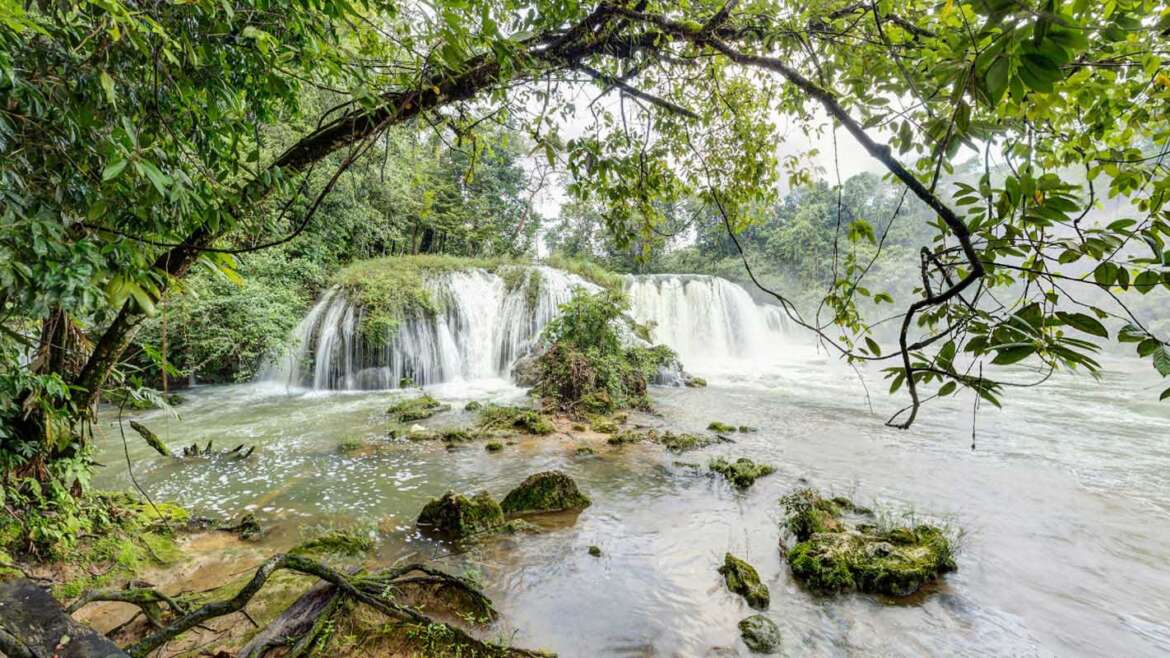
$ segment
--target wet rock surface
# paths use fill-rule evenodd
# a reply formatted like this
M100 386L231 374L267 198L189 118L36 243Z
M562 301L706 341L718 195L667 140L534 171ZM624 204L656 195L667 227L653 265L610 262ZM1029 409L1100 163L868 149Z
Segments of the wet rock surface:
M518 486L508 493L500 505L505 513L510 515L519 514L566 511L582 509L592 504L591 500L580 492L575 482L572 478L560 471L546 471L529 476Z
M757 571L747 562L727 553L724 560L724 564L718 569L719 573L724 576L725 582L729 590L743 597L750 607L761 610L767 609L770 601L769 591L766 585L761 582Z
M744 642L753 653L768 654L774 654L779 652L782 640L781 632L775 623L766 616L756 614L741 620L738 625Z

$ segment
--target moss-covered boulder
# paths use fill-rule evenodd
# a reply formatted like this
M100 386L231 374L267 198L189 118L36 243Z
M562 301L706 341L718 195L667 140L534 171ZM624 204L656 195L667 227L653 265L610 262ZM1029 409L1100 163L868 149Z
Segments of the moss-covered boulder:
M509 406L490 404L479 410L479 426L481 430L512 429L535 435L544 435L551 434L556 429L548 416L534 409L517 406Z
M450 539L459 539L498 529L505 524L505 518L500 505L486 492L480 492L471 497L449 491L443 496L428 503L421 512L417 520L418 527L425 532Z
M411 422L428 418L440 412L450 410L450 405L441 403L429 395L425 394L419 396L400 400L388 408L387 413L399 422Z
M658 442L671 452L680 453L706 447L713 444L722 442L723 440L717 437L709 437L686 433L677 434L667 431L657 438Z
M779 629L773 621L765 616L757 614L741 620L738 625L743 640L750 650L755 653L768 654L774 654L779 652L781 645L782 637Z
M736 431L736 426L718 421L712 421L707 428L710 431L721 433L730 433Z
M736 487L742 489L749 488L759 478L771 474L776 470L771 465L754 462L747 458L739 458L734 462L730 462L723 458L716 458L709 463L709 470L723 476Z
M580 492L575 482L572 478L560 471L546 471L529 476L518 486L507 494L501 504L504 514L519 514L566 511L583 509L591 504L591 500Z
M785 525L800 541L788 551L787 558L793 575L808 588L819 593L856 591L906 597L941 575L956 569L951 543L941 529L930 525L885 528L869 523L853 523L845 514L868 515L868 511L843 498L823 499L815 491L803 490L782 498L786 511Z
M770 599L768 587L762 583L756 570L747 562L727 553L723 565L719 567L718 572L723 575L727 586L729 590L744 597L749 606L756 609L763 610L768 608Z

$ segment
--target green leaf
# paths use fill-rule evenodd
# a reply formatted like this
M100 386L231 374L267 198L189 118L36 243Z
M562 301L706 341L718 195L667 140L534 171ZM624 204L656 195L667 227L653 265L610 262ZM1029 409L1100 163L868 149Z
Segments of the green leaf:
M101 86L108 102L112 105L116 105L116 96L114 88L114 81L105 70L101 70L99 77Z
M956 390L957 386L954 381L949 381L939 388L938 395L940 397L944 397L951 394Z
M1080 313L1057 312L1056 315L1063 323L1085 333L1105 338L1109 336L1108 332L1104 325L1096 319L1088 315Z
M1094 271L1094 279L1099 285L1107 287L1113 285L1116 281L1118 273L1118 266L1111 262L1107 261L1099 264Z
M1159 401L1164 401L1169 398L1170 398L1170 388L1168 388L1162 392L1159 398Z
M995 59L985 73L983 80L987 95L987 99L990 105L995 106L1001 101L1008 86L1009 63L1007 58L1001 55Z
M1161 283L1161 276L1157 271L1151 270L1144 270L1135 277L1134 282L1134 287L1143 295L1151 291Z
M866 336L865 339L866 344L869 350L873 355L877 356L881 356L881 349L879 344L870 337Z
M996 357L991 362L997 365L1008 365L1016 363L1028 357L1036 351L1035 345L1028 344L1026 345L1019 345L998 350Z
M1170 352L1164 344L1154 352L1152 360L1155 368L1163 377L1170 376Z
M108 164L104 169L102 175L102 181L105 182L109 181L115 178L125 169L129 162L127 159L122 159Z

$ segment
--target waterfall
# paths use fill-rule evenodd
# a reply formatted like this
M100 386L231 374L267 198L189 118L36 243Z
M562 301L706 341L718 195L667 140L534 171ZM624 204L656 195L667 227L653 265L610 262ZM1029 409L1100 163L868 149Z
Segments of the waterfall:
M526 283L509 290L501 276L481 269L470 269L431 276L425 285L440 312L403 318L393 334L380 345L372 345L359 331L365 311L337 287L326 292L294 330L287 352L261 372L260 380L316 389L360 390L397 388L404 379L422 385L458 380L470 380L508 376L512 363L524 353L546 324L569 299L575 286L597 291L597 287L572 274L544 266L524 267L526 276L540 276L539 289L532 300Z
M776 361L785 351L784 329L786 324L783 312L778 306L757 304L743 287L721 278L702 275L677 275L669 274L626 277L626 290L631 302L631 315L639 322L650 326L653 342L666 344L676 351L687 368L701 373L712 366L726 365L729 360Z

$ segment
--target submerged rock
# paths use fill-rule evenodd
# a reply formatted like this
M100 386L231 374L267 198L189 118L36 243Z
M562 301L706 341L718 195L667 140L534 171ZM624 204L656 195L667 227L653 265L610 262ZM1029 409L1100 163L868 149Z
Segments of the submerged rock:
M708 430L719 433L728 433L736 431L736 426L718 421L712 421L707 428Z
M741 620L738 625L743 640L750 650L755 653L768 654L777 653L781 645L782 637L779 629L773 621L764 615L756 614Z
M551 434L555 428L548 416L534 409L516 406L507 406L490 404L479 411L479 426L482 430L503 429L513 429L536 435L544 435Z
M441 403L429 395L425 394L416 397L400 400L388 408L387 413L399 422L405 423L428 418L440 412L450 410L450 405Z
M489 452L497 452L503 449L503 444L498 441L489 441L485 446L485 450Z
M656 440L668 450L675 453L679 453L706 447L713 444L727 441L720 437L708 437L685 433L679 434L675 434L667 430Z
M786 525L799 541L786 555L793 575L808 588L819 593L857 591L895 596L905 596L914 593L924 585L957 568L950 542L940 528L928 525L909 527L880 528L872 524L853 524L840 517L846 512L865 514L868 510L856 507L849 499L824 499L812 490L801 490L782 499L786 509Z
M422 510L417 520L417 525L422 529L447 538L458 539L497 529L505 525L505 518L500 505L486 492L480 492L469 498L461 494L449 491L443 497L431 501Z
M722 475L730 482L740 489L749 488L758 478L766 476L774 472L775 468L767 464L758 464L747 458L740 458L733 462L729 462L722 458L717 458L709 463L709 470Z
M748 563L726 552L724 563L718 570L724 577L727 586L729 590L744 597L750 607L761 610L768 608L770 600L769 591L766 585L760 582L758 572Z
M508 514L518 514L565 511L582 509L591 505L591 500L579 491L575 482L572 478L560 471L546 471L529 476L518 486L507 494L501 504L503 511Z

